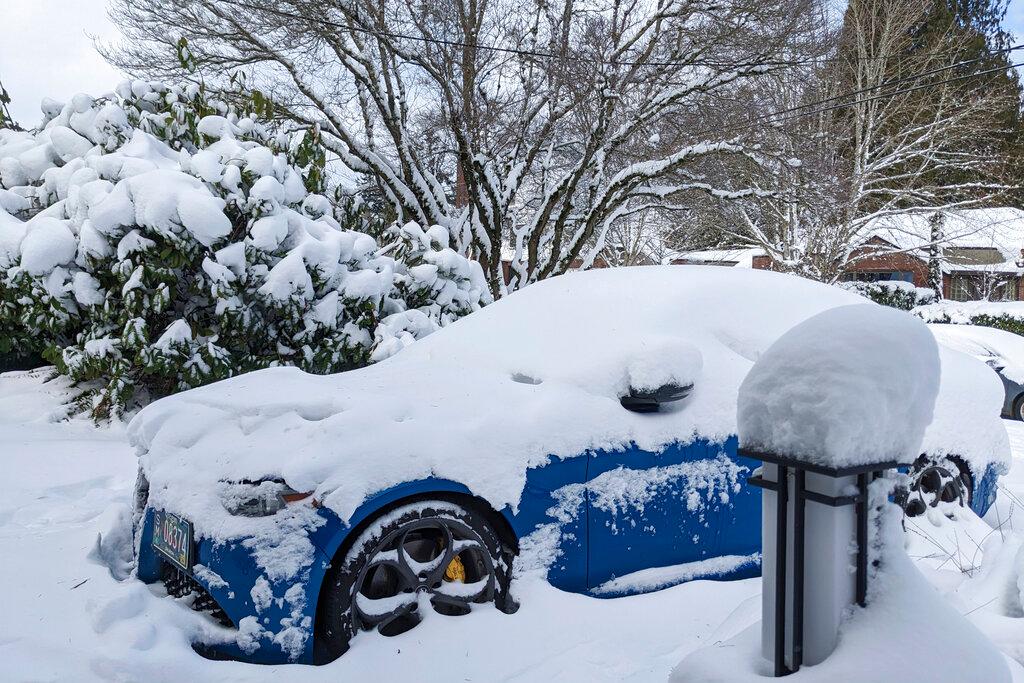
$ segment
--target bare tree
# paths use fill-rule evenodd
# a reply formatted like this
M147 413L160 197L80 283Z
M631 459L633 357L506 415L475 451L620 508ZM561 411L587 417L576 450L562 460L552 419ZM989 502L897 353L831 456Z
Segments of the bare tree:
M747 188L720 189L699 170L710 160L749 153L738 137L693 129L670 148L649 143L650 131L674 117L687 118L703 103L731 96L747 80L759 77L783 61L789 37L805 15L801 0L536 0L524 4L510 0L345 0L116 0L110 13L126 40L106 50L108 58L128 72L164 78L184 75L175 52L184 50L210 89L232 90L243 73L246 88L272 98L279 116L298 125L319 127L325 144L347 167L374 180L401 219L445 226L483 265L496 295L506 290L501 274L502 245L511 257L512 288L592 262L605 246L610 227L653 208L678 204L683 196L740 197L752 192ZM464 181L466 206L455 207L453 187L438 174ZM427 154L423 138L429 133L440 139L439 154Z
M678 217L676 212L650 210L624 217L612 223L605 237L605 247L598 257L605 264L612 266L622 266L645 265L662 263L668 252L667 240Z
M825 19L811 30L804 44L824 49L820 62L774 74L754 101L786 114L752 133L760 138L761 163L728 167L728 174L746 187L773 191L750 194L746 200L722 208L724 235L735 243L761 247L777 267L825 281L834 281L851 265L886 251L925 250L944 242L941 232L937 243L927 235L907 234L900 246L863 248L869 229L883 222L898 231L902 217L996 203L1012 185L1007 180L1007 159L993 148L1001 132L992 113L1005 109L1004 95L980 88L992 63L963 63L957 49L966 30L954 23L931 35L928 45L920 45L915 34L929 7L929 0L851 0L838 40Z

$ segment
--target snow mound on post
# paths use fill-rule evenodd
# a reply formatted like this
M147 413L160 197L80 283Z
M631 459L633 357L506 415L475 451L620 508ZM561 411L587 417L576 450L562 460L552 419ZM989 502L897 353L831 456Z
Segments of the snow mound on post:
M832 467L839 467L894 460L908 463L919 455L925 430L931 422L939 388L940 368L937 344L925 324L906 313L880 306L864 304L833 308L817 315L792 328L767 349L740 386L737 407L740 444L745 448L778 454Z

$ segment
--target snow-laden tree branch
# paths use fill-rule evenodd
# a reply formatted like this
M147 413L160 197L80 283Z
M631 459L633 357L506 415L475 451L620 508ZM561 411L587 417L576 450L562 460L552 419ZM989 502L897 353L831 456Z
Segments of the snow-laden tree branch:
M716 187L700 170L715 158L745 153L744 142L694 126L671 146L650 144L650 133L675 118L684 119L703 103L731 96L782 60L792 33L806 14L804 0L563 0L520 3L509 0L452 0L426 4L405 0L272 0L117 0L110 14L127 36L123 44L107 48L108 57L127 71L162 77L183 76L175 51L185 38L192 62L211 89L232 90L231 74L244 72L246 87L271 97L280 116L301 126L319 126L328 149L348 168L373 179L400 219L445 226L482 263L496 295L506 290L501 259L511 260L509 290L591 260L611 227L653 195L686 194L727 198L750 188ZM440 148L423 144L428 135L440 140Z

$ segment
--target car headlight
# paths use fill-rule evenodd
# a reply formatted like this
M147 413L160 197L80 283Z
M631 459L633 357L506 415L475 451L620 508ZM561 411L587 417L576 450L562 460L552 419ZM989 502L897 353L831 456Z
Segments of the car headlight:
M238 516L257 517L271 516L284 509L287 505L310 497L313 492L300 492L293 489L281 480L259 480L261 481L220 482L220 495L223 506L230 514Z

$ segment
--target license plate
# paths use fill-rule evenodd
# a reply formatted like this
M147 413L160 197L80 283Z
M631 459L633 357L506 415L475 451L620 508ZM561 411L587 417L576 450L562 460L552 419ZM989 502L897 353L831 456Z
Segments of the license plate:
M192 527L191 523L175 515L162 511L154 511L154 531L152 544L154 548L174 564L184 570L189 571L192 565Z

